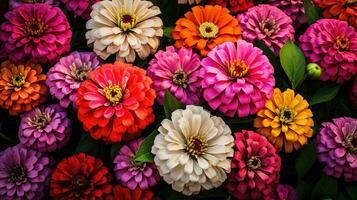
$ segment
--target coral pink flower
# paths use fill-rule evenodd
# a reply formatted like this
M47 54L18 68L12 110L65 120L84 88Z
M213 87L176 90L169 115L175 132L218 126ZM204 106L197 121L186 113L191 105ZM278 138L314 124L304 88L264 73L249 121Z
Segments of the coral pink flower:
M202 78L204 76L203 86L204 92L203 94L204 98L213 109L218 109L226 115L232 117L236 114L240 117L245 117L250 114L254 114L263 107L265 103L273 94L273 88L275 84L275 80L273 76L274 69L267 58L259 48L253 47L253 45L243 40L241 40L236 43L228 42L222 44L214 48L208 55L208 57L202 60L203 72Z

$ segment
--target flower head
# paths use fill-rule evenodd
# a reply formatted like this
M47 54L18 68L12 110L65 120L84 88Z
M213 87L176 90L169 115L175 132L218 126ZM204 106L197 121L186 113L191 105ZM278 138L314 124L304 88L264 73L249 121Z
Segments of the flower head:
M157 91L158 97L158 102L162 104L165 91L166 89L171 93L180 101L185 104L195 104L199 103L202 94L201 88L201 84L202 78L200 77L200 73L201 67L199 55L195 53L190 49L183 47L179 49L175 49L172 45L166 48L166 52L161 50L156 53L154 58L150 61L150 65L147 72L153 81L153 88Z
M16 7L20 6L24 4L29 4L42 3L46 3L53 6L57 6L59 5L59 1L57 0L9 0L9 4L10 10L14 9Z
M21 143L25 146L29 148L35 149L42 152L50 152L63 147L69 139L71 132L71 121L67 117L66 111L58 105L50 105L48 106L42 106L35 109L26 113L21 116L21 122L19 130L19 138Z
M102 1L100 0L79 0L81 1L75 0L61 0L66 6L66 8L70 11L74 12L75 15L80 17L86 20L90 19L90 14L92 10L92 6L97 2Z
M229 4L230 11L234 13L244 12L248 10L250 8L254 6L254 1L252 0L208 0L207 3L207 4L212 5L219 5L223 7L227 7Z
M352 81L352 86L349 93L350 95L349 94L351 104L353 109L357 110L357 76L354 76L354 77Z
M46 76L45 74L41 74L42 70L41 65L28 64L22 65L24 64L17 65L13 64L8 61L6 61L1 64L0 79L0 107L4 108L9 110L10 115L16 115L23 112L31 110L39 105L45 101L48 93L48 89L45 84Z
M350 79L353 75L357 73L357 33L352 26L348 26L347 22L333 19L321 19L310 26L303 35L299 37L300 43L300 47L309 61L318 64L322 69L322 74L320 79L326 81L335 81L338 83L342 83L345 81Z
M284 11L284 13L292 19L294 26L294 27L298 28L302 26L302 25L306 23L306 20L304 6L304 1L302 0L269 0L267 3L271 5L275 6L283 11Z
M5 14L7 21L2 24L0 28L0 40L3 44L2 49L4 53L8 56L10 60L15 62L26 61L30 61L36 63L44 63L48 61L54 62L62 55L70 50L70 43L72 35L69 24L65 15L59 8L51 6L47 4L39 4L25 4L17 7Z
M67 108L71 102L75 102L77 95L77 91L80 85L87 77L87 73L97 68L101 63L95 53L89 52L79 52L75 51L69 55L61 58L57 64L50 68L49 72L47 74L47 79L46 84L49 86L51 95L55 97L60 100L60 105L65 108Z
M324 18L335 18L343 21L347 21L351 26L357 27L357 4L356 0L313 0L315 4L323 10L322 14Z
M296 200L297 198L297 194L294 188L288 185L286 185L278 184L275 188L275 198L273 199L280 200Z
M160 200L160 198L155 196L153 192L149 190L141 190L140 188L136 188L132 190L131 190L120 185L115 185L117 186L113 187L113 198L116 200Z
M163 24L161 19L157 15L161 13L159 7L154 6L152 2L144 0L114 0L110 1L101 1L95 4L91 13L91 18L86 25L88 31L86 35L88 45L94 43L94 52L102 58L105 59L115 53L117 60L125 60L128 62L135 62L136 54L143 60L151 54L155 53L159 45L159 39L163 34L162 28ZM116 13L114 14L106 14L108 13Z
M243 40L241 40L236 43L228 42L222 44L214 48L208 55L208 57L202 60L203 74L204 79L202 84L204 90L203 94L204 98L213 109L218 109L226 115L232 117L237 114L240 117L244 117L255 113L264 106L265 102L272 96L275 83L275 80L273 76L274 69L267 58L260 49L253 47L253 45Z
M235 133L235 142L234 140L235 147L234 156L232 160L232 171L229 175L227 180L226 187L231 194L240 199L260 199L272 193L273 187L279 180L279 175L281 164L281 160L273 146L269 143L265 137L251 131L242 130L242 132Z
M184 18L180 18L176 23L176 25L172 33L173 39L176 40L175 45L176 48L180 48L184 46L199 50L201 55L202 56L206 56L210 50L211 50L217 45L227 41L231 41L234 42L241 38L241 33L238 27L238 21L234 17L229 14L229 10L220 6L214 6L208 5L204 7L200 6L196 6L192 8L192 11L186 13Z
M0 153L0 199L5 200L39 200L43 198L46 194L45 190L47 189L50 177L51 170L52 160L46 156L42 153L32 150L26 148L20 145L16 145L18 146L10 147Z
M273 97L267 101L264 108L257 112L257 117L254 121L254 127L258 128L258 133L259 133L267 137L269 141L273 144L278 151L282 151L283 144L285 148L285 152L290 153L295 149L297 150L307 143L307 139L312 136L314 123L312 118L313 114L309 108L308 102L299 94L295 95L294 90L288 89L282 93L277 87L274 91Z
M269 5L262 4L251 8L246 12L237 16L238 20L240 21L239 26L241 29L243 34L243 38L248 42L252 42L256 39L260 40L276 54L278 54L281 47L289 40L294 41L294 33L295 31L292 25L292 20L282 11L276 7Z
M224 182L227 176L226 173L230 172L230 162L229 158L233 156L233 139L230 128L224 122L221 118L213 116L201 107L189 105L185 110L178 109L172 113L171 120L167 119L163 120L158 130L160 132L156 137L151 151L155 155L154 160L160 174L167 183L172 185L173 190L181 192L186 195L196 194L203 190L207 190L218 187Z
M112 64L105 64L93 71L88 73L88 79L83 82L78 90L76 104L78 108L78 118L83 124L85 130L89 132L94 139L104 139L105 142L109 143L132 139L134 137L149 124L154 121L155 116L151 107L154 103L156 95L154 89L150 88L152 82L150 78L145 74L145 70L141 69L130 64L126 64L119 62Z
M143 190L145 190L156 185L161 178L158 172L154 163L141 162L137 162L133 160L136 153L140 146L143 141L143 137L135 140L131 141L126 145L124 144L120 149L114 159L114 170L116 177L123 186L127 187L132 190L138 187Z
M350 182L357 181L357 119L346 117L342 117L340 118L336 118L332 120L334 122L326 122L322 123L322 127L319 132L317 136L317 148L318 158L321 162L326 163L324 170L327 175L333 176L337 178L343 177L345 181Z
M50 193L54 200L65 200L88 199L104 199L109 196L112 192L112 186L110 183L112 178L107 167L105 167L102 161L92 156L89 156L83 153L81 153L72 156L61 161L53 172L51 180L51 188Z

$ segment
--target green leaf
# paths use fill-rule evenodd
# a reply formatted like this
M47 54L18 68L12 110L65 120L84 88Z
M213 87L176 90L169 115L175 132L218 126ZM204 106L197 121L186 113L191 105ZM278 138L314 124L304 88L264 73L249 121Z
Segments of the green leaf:
M348 194L351 198L352 199L356 200L357 198L357 182L352 183L348 184L347 183L346 190Z
M311 0L304 0L304 7L307 20L309 24L311 24L318 20L320 18L319 13L317 9L317 8L312 5Z
M280 53L280 62L292 85L292 88L295 89L302 83L304 79L305 65L305 58L302 51L301 51L299 47L292 43L288 40L285 45L281 48Z
M296 168L298 177L302 178L312 167L314 164L316 160L316 145L314 141L313 143L305 145L303 147L297 157L296 162Z
M173 29L173 27L164 27L163 30L163 35L166 37L171 39L172 37L171 38L171 33Z
M153 162L154 155L151 153L151 149L154 143L155 138L158 133L158 131L156 130L154 131L146 137L140 146L134 158L134 161L139 162Z
M312 97L310 101L310 106L321 103L327 102L333 99L338 93L341 86L342 85L334 84L328 84L330 85L326 85L318 89Z
M319 180L316 184L313 190L311 199L323 199L330 198L334 199L337 195L338 189L338 183L336 179L330 176L323 174Z
M97 157L101 154L104 147L103 143L100 141L94 140L88 133L84 132L83 131L79 143L75 150L75 153L84 153Z
M166 90L165 92L164 99L164 106L165 114L166 118L170 118L172 112L178 109L182 109L186 107L180 102L172 95Z
M297 199L299 200L303 200L310 199L310 196L313 188L313 184L309 183L308 183L304 181L300 178L299 178L297 182L297 188L296 186L297 195Z
M114 159L117 154L119 150L122 145L121 143L117 143L112 145L110 150L111 156L111 160L115 160Z

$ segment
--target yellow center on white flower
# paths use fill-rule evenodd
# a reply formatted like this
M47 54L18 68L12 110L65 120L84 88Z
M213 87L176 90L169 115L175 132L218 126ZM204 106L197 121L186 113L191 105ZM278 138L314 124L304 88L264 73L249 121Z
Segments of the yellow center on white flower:
M292 122L294 118L294 111L286 107L283 107L279 109L277 113L279 117L279 120L283 123L281 124L286 124Z
M219 31L219 27L214 24L210 22L204 22L201 24L200 25L199 29L200 35L203 39L204 38L208 39L215 38L217 35Z
M237 60L235 61L234 61L229 64L228 65L228 72L232 79L235 79L240 78L247 74L248 70L249 70L249 66L244 62L246 61L241 60Z
M108 86L105 88L104 89L105 96L109 102L110 101L113 104L119 104L123 96L122 89L117 85L110 85L112 86Z
M350 41L347 37L343 36L339 36L337 37L336 38L336 45L340 48L338 49L344 50L348 50L350 45Z
M208 147L208 144L204 137L201 135L197 135L195 136L191 136L189 140L188 141L186 148L187 152L192 156L198 156L203 154L207 151Z
M130 14L126 13L125 14L121 14L119 17L119 21L118 24L121 29L125 32L131 29L136 25L137 21L137 16L133 15L135 14Z
M21 74L16 74L12 76L12 85L16 86L17 87L21 87L25 82L24 76Z

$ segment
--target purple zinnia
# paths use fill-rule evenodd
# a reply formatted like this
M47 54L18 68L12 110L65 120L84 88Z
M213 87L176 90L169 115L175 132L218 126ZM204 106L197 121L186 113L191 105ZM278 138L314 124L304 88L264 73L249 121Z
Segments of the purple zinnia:
M43 198L46 193L46 189L50 180L51 167L50 167L52 163L50 158L45 156L43 153L28 149L26 147L19 145L12 147L10 147L0 153L0 200L38 200Z
M297 198L297 194L294 188L288 185L279 184L275 187L275 191L272 197L270 198L273 200L296 200Z
M292 19L295 28L296 27L300 27L304 24L306 23L306 19L305 15L304 4L303 0L269 0L268 3L282 10L287 15Z
M59 1L57 0L9 0L9 4L10 10L23 4L28 4L33 3L31 4L38 3L45 3L49 4L53 6L55 6L59 5Z
M63 147L67 142L70 136L71 132L71 121L67 118L65 110L61 106L57 105L50 105L48 106L42 106L35 109L26 113L21 116L21 121L19 131L19 138L21 143L25 146L43 152L50 152Z
M60 105L66 109L70 103L75 101L77 97L77 90L82 82L87 78L87 73L97 68L101 63L101 62L95 53L91 52L74 52L69 55L61 58L57 64L49 70L47 74L47 78L46 83L49 86L51 95L55 97L60 100Z
M116 177L123 186L127 187L133 191L136 187L140 187L140 189L145 190L156 185L161 178L157 169L154 163L136 162L133 159L139 147L143 141L143 138L140 138L123 145L120 149L117 155L114 160L114 166L115 164L114 170Z
M324 170L327 175L333 176L337 178L343 177L346 182L357 181L357 119L346 117L342 117L333 119L333 122L326 122L322 123L322 127L317 137L317 145L318 159L322 162L326 163Z
M161 104L163 101L165 90L167 90L172 94L180 101L185 104L189 105L194 104L199 104L202 93L201 90L201 83L202 79L200 76L200 70L201 68L199 55L195 53L191 49L183 47L179 49L177 49L172 46L168 46L165 51L160 50L155 54L155 58L150 61L150 65L147 71L148 74L153 81L152 87L157 91L158 97L158 102Z
M248 42L252 42L256 39L260 40L276 54L278 54L281 47L286 43L288 39L294 42L294 29L291 18L288 16L281 10L276 7L269 5L262 4L251 8L243 14L238 15L239 26L241 29L243 34L243 38Z

